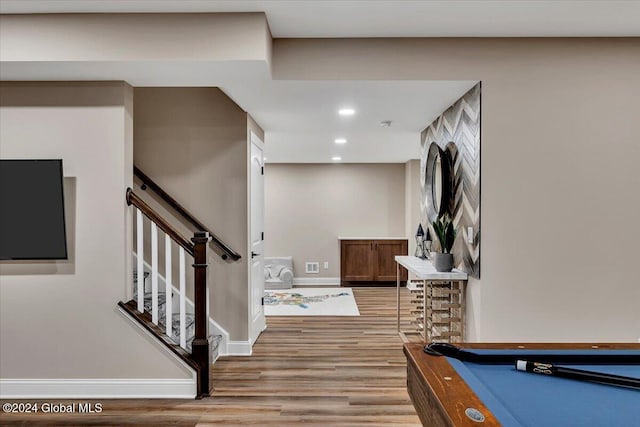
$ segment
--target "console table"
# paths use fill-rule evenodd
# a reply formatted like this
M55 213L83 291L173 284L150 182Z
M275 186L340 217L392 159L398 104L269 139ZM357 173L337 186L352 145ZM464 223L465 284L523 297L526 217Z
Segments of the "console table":
M449 342L462 342L464 338L465 288L468 276L465 272L455 269L450 272L438 272L430 261L411 256L395 256L397 278L396 282L397 290L397 331L404 342L409 342L406 335L411 333L420 335L424 342L440 341ZM416 276L418 280L407 282L407 287L412 295L411 301L413 305L411 312L415 317L415 329L411 331L400 331L400 324L401 303L400 299L400 265Z

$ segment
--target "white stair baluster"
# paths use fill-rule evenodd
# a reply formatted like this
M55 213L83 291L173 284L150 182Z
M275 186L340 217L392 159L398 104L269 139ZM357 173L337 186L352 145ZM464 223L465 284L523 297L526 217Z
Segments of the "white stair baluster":
M152 288L152 322L157 325L158 323L158 236L157 225L152 222L151 225L151 264L152 272L151 270Z
M136 220L137 231L136 229L137 261L137 309L140 313L144 311L144 269L143 258L144 254L143 247L143 219L142 212L136 208Z
M180 324L180 346L184 349L186 349L186 285L185 256L185 252L184 248L180 247L179 266L179 274L180 310L179 314Z
M169 235L165 234L165 313L166 333L170 338L172 335L172 267L171 244L171 240Z

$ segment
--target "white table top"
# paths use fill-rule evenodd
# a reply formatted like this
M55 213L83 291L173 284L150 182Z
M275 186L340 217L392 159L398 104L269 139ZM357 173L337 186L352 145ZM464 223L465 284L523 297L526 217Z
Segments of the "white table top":
M405 237L338 237L338 240L409 240Z
M450 272L438 272L430 261L421 259L414 256L395 256L395 261L404 267L410 272L416 275L419 279L426 280L467 280L468 274L458 269L454 269Z

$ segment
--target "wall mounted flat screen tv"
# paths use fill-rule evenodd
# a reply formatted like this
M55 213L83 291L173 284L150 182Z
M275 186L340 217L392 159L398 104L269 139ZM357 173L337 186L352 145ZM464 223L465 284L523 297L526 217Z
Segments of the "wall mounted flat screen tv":
M63 169L62 160L0 160L0 260L44 260L67 259L67 248L65 222L63 184Z

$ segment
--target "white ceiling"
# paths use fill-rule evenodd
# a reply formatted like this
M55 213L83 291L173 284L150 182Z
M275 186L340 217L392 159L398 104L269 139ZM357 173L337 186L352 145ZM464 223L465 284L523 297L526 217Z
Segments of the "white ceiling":
M274 37L473 37L484 36L507 37L590 36L640 36L640 2L632 0L623 1L611 0L592 1L574 0L386 0L281 0L259 1L235 0L129 0L123 1L99 0L0 0L0 13L36 13L173 12L265 12Z
M420 132L439 115L474 85L475 81L272 81L259 89L261 96L251 96L251 87L234 88L231 92L238 102L247 106L253 117L266 128L266 142L265 154L268 162L291 162L295 163L328 162L334 156L342 157L342 162L403 162L420 157ZM356 109L356 114L348 117L340 116L337 112L342 106ZM391 128L380 127L380 121L392 120ZM335 144L335 138L345 138L348 142L344 144Z
M130 63L55 63L37 67L21 64L2 63L2 78L9 80L124 80L135 86L219 86L243 108L251 114L265 130L267 143L265 153L268 162L330 163L332 156L341 156L343 162L400 162L419 157L419 133L438 115L476 83L469 81L273 81L264 65L234 63L146 64ZM297 1L129 0L125 1L81 0L0 0L0 13L147 12L265 12L274 37L329 37L572 36L640 36L640 1L462 1L458 0L436 1L351 1L347 0ZM348 118L338 116L337 108L351 106L357 110L356 116ZM332 141L339 136L348 139L348 144L338 145ZM381 120L392 120L392 126L386 129L379 126Z

